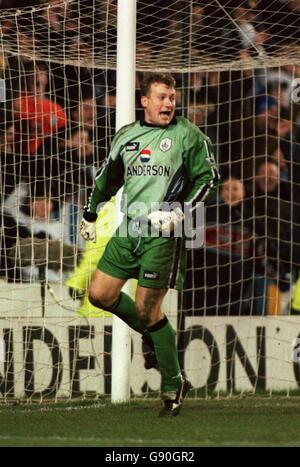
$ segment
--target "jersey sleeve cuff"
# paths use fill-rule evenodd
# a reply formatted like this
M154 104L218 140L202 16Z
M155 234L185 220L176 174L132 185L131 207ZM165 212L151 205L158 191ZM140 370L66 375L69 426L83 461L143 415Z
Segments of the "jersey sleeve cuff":
M95 222L97 218L97 214L96 213L92 213L87 211L84 211L83 216L84 219L88 222Z

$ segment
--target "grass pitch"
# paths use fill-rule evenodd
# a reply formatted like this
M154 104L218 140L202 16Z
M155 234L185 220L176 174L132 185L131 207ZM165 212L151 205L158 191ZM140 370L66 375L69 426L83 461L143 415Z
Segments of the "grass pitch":
M218 400L185 400L180 416L172 418L159 418L158 413L161 407L160 400L135 400L127 404L112 405L107 399L65 404L0 406L0 446L50 446L159 447L226 446L300 446L300 397L285 398L281 397L252 397L244 399L237 398Z

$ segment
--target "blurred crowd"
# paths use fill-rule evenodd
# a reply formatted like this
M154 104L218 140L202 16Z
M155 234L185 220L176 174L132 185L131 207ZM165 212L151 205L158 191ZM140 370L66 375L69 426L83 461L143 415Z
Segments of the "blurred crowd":
M214 145L222 178L220 189L207 208L205 248L190 251L186 289L182 301L184 311L209 315L267 314L266 296L269 284L275 283L280 292L291 294L298 275L300 259L299 223L300 170L300 116L297 92L297 79L300 75L300 65L259 66L236 69L174 73L177 83L177 114L185 115L210 137ZM66 6L59 3L48 10L42 10L33 20L25 15L23 21L19 20L17 31L13 21L6 18L2 23L2 37L17 41L21 50L19 54L5 53L1 59L1 90L6 95L0 105L1 211L0 276L10 281L22 280L22 272L15 268L15 259L9 253L19 238L63 239L66 244L77 245L78 218L93 184L95 172L107 154L115 128L116 84L115 71L71 64L39 59L32 60L27 51L46 43L45 30L49 41L64 47L66 37L74 51L83 51L89 57L94 46L109 38L109 48L115 51L116 1L82 0ZM300 50L300 7L297 1L248 0L219 2L231 16L230 21L222 9L197 1L193 2L188 42L189 53L200 60L203 53L213 61L221 57L242 62L260 54L287 56ZM185 20L185 2L173 1L175 9L171 16L163 1L151 5L138 0L138 16L137 49L139 63L164 50L167 40L181 46L186 39L179 26ZM0 0L0 9L56 3L42 1ZM101 25L103 8L108 3L109 34L95 24ZM137 119L141 113L139 98L139 83L143 73L138 72L136 81ZM164 42L157 31L169 31ZM81 11L86 12L79 22Z

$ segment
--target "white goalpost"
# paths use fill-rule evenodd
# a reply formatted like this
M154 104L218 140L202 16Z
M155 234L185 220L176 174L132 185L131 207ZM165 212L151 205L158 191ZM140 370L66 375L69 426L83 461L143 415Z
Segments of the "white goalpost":
M116 131L126 124L132 123L135 119L135 61L136 57L135 53L136 49L136 0L118 0L118 7L117 38L117 75L116 98ZM113 323L112 348L112 402L121 402L129 400L130 396L130 364L131 344L129 327L117 317L113 316ZM126 289L127 293L132 294L131 285L127 285ZM121 195L120 193L118 203L121 203Z
M111 314L93 307L88 300L88 289L92 274L116 225L115 210L120 195L105 206L97 222L98 240L96 245L86 244L79 236L79 223L97 171L107 155L116 130L142 116L139 95L141 77L148 71L171 72L177 81L177 115L185 115L211 139L222 178L220 186L206 207L204 248L189 250L186 281L182 292L170 291L163 304L166 313L177 333L181 367L193 384L195 397L226 394L282 391L286 396L299 389L300 379L298 354L300 329L299 231L300 221L300 125L299 89L300 69L300 14L294 3L260 0L232 1L172 0L74 0L42 1L36 6L11 9L0 9L0 382L0 402L62 400L109 397L114 402L128 401L131 396L157 395L160 389L160 375L156 369L145 370L145 350L139 336ZM127 289L133 296L136 286L134 281Z

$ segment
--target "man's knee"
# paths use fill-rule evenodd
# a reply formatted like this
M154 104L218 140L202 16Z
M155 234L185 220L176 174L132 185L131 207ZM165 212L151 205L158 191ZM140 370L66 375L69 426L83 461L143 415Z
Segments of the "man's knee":
M118 297L113 297L106 293L101 292L91 289L89 292L89 300L92 305L98 308L102 309L106 311L110 311L110 309L114 304L116 301Z
M89 300L91 304L106 311L110 311L119 298L121 289L126 281L119 279L114 278L104 273L97 268L93 275L91 283L89 290Z

